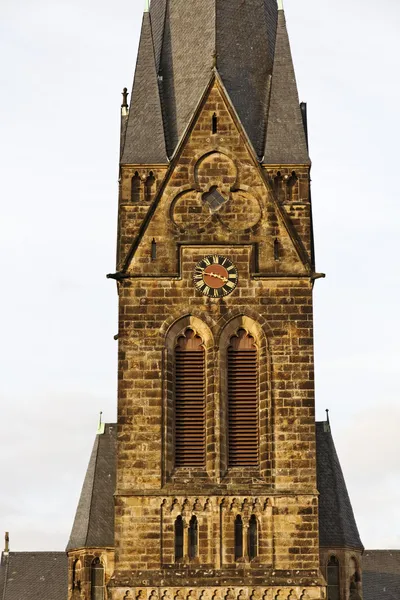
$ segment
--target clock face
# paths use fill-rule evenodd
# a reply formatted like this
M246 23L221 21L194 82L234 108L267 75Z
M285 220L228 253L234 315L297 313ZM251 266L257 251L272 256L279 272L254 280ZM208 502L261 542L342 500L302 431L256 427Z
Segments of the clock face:
M204 258L199 262L195 268L194 275L194 279L195 287L202 293L210 297L219 298L228 295L236 288L238 281L238 271L235 265L227 257L216 255L212 255Z

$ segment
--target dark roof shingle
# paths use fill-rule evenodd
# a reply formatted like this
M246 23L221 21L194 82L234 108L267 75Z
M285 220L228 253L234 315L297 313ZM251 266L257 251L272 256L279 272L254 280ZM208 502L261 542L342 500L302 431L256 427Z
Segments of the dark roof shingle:
M343 474L330 429L329 424L325 422L317 422L316 427L317 457L317 484L320 495L319 512L320 547L325 548L342 548L363 549Z
M114 495L116 479L116 438L117 426L113 424L106 424L104 434L97 434L82 489L80 498L67 550L89 547L114 547Z
M366 550L364 553L362 563L363 574L362 578L363 582L363 600L400 600L400 550Z
M152 34L149 13L145 12L143 17L143 21L135 75L131 98L130 109L124 138L121 162L125 164L164 164L168 162L166 152L163 120L155 60Z
M67 600L68 594L68 560L65 552L12 552L8 554L3 554L0 569L0 588L2 600Z
M130 150L129 161L125 155L122 162L147 163L147 153L153 144L149 135L147 147L142 141L149 123L142 110L144 96L152 106L148 114L156 115L157 131L157 148L160 149L158 108L154 113L154 106L161 102L167 153L172 156L212 76L213 68L217 69L245 130L260 160L264 153L270 87L272 74L275 48L280 49L282 45L276 45L278 10L276 0L235 0L220 2L216 0L152 0L149 19L145 14L143 26L126 140L126 149L135 147L135 154ZM288 92L281 86L282 74L278 70L279 83L275 95ZM154 75L159 76L158 93L154 82ZM151 36L153 51L148 48ZM154 60L152 66L150 58L151 53ZM284 104L287 98L280 98Z
M284 12L280 9L278 16L275 53L271 87L271 95L268 118L264 162L266 164L306 164L310 162L305 131L299 103L298 91Z

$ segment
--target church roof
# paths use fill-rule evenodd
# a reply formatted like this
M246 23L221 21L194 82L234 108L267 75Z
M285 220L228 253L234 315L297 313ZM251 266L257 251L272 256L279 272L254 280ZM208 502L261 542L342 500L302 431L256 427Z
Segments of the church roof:
M65 552L12 552L3 554L0 569L0 599L5 600L67 600L68 594L68 560Z
M152 33L149 13L145 12L143 18L141 36L139 46L135 76L131 98L131 103L125 136L123 142L122 163L163 164L167 162L163 122L157 76Z
M298 92L284 12L280 10L278 16L275 57L273 71L266 141L264 163L269 164L306 164L309 160L306 134L300 108Z
M67 546L67 550L89 547L114 547L114 495L116 479L116 425L107 423L104 427L104 433L97 435L95 441L86 474L70 538Z
M328 422L317 422L316 427L317 457L317 486L320 494L319 507L320 546L327 548L340 548L363 549L347 488Z
M364 600L377 600L381 599L394 600L400 599L400 550L366 550L363 556L362 564L363 596Z
M309 162L305 133L301 117L296 83L283 10L278 11L276 0L231 0L225 3L214 0L152 0L149 14L145 12L127 127L122 164L167 163L166 154L172 157L216 68L245 130L260 160L265 156L273 163L292 164Z

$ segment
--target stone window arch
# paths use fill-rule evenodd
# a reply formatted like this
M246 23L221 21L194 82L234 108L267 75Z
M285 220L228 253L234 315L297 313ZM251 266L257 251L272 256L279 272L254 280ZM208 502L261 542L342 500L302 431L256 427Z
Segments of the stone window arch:
M96 557L92 562L91 567L91 600L104 600L105 596L105 576L104 567L100 559L101 558Z
M222 476L231 468L245 468L247 473L252 472L272 481L272 448L270 380L271 365L267 337L259 322L245 315L233 317L224 327L218 341L220 360L221 444L220 451L220 462ZM246 430L242 429L239 417L235 426L236 404L241 403L236 414L247 413ZM248 378L249 384L247 390L240 389L240 380ZM235 356L236 351L243 354ZM245 392L243 398L239 395ZM238 381L234 381L237 374Z
M214 475L216 466L216 455L214 382L215 362L213 337L209 328L202 320L191 315L186 315L177 320L166 330L163 373L164 382L163 417L164 422L163 437L164 456L163 467L163 479L165 481L188 476L181 469L195 469L198 475ZM193 405L198 418L197 424L190 422L187 428L185 423L190 417L190 401L196 397L197 406ZM201 453L197 444L188 444L192 435L201 441ZM195 381L191 379L192 375L191 368L196 365ZM189 411L185 412L185 401ZM203 423L199 427L199 419Z
M183 519L181 515L180 515L175 519L174 530L175 562L179 562L183 560L184 556L184 524Z
M361 577L359 565L358 561L354 556L350 558L350 565L349 563L350 571L349 585L350 595L350 599L358 597L357 595L360 589L361 581Z
M140 176L138 172L136 171L131 180L131 201L134 202L140 202L141 198L141 186L142 184Z
M154 198L155 182L156 182L153 171L150 171L145 183L145 199L146 201L150 201Z
M243 558L243 521L241 515L237 515L235 519L234 526L234 542L235 560L236 562Z
M258 538L258 523L256 515L253 514L249 519L248 534L248 555L250 561L255 559L258 555L258 547L259 543Z
M81 587L81 562L79 559L75 559L73 563L72 574L72 591L76 590L80 591Z
M334 554L329 559L327 565L327 600L340 600L340 564L338 559Z
M189 525L188 536L188 552L190 560L195 560L198 556L198 521L196 516L193 516L190 521Z

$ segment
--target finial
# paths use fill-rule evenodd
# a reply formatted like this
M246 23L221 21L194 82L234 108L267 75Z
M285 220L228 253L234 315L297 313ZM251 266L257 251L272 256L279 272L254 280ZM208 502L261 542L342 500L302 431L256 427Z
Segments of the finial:
M145 7L144 12L147 13L149 12L150 8L150 0L145 0Z
M125 87L123 90L122 94L123 98L123 102L122 103L121 108L128 108L128 89Z
M100 411L99 422L97 432L97 434L101 435L104 434L105 429L105 425L106 424L102 423L102 411Z
M278 0L278 10L284 10L283 1L284 0Z
M332 432L331 431L330 423L329 412L330 412L329 409L326 409L327 420L326 421L324 424L324 431L328 433Z
M123 100L121 107L121 113L123 117L127 116L129 111L128 102L128 91L126 87L125 87L122 92Z
M9 532L5 532L5 542L4 553L7 554L9 553Z

